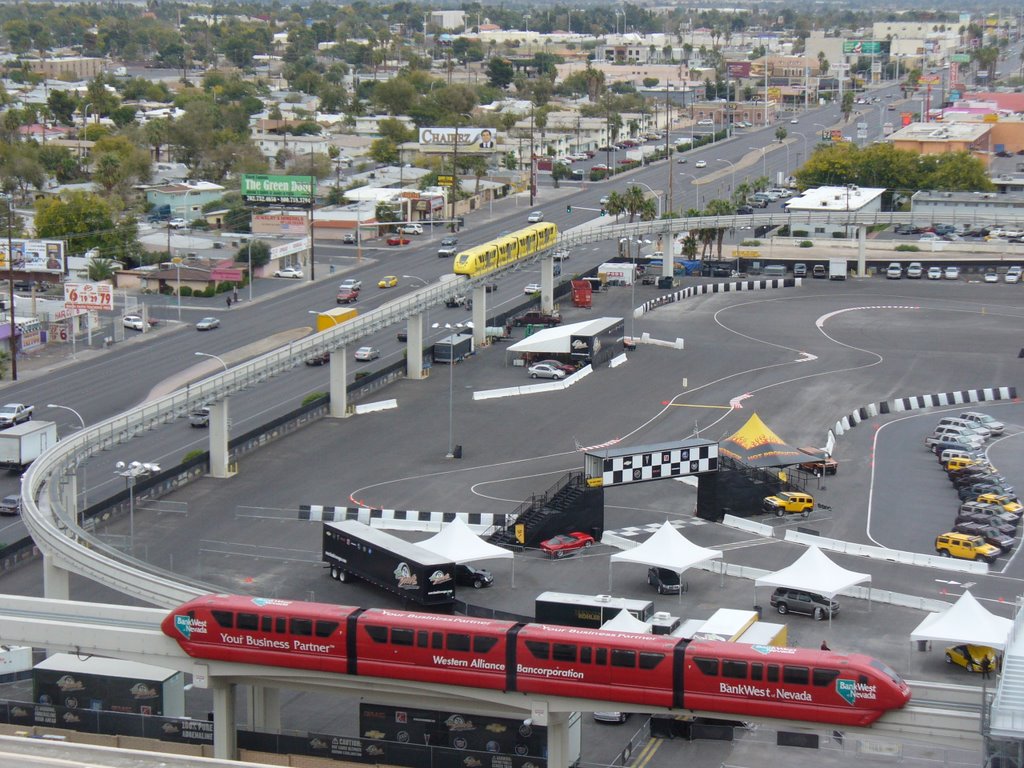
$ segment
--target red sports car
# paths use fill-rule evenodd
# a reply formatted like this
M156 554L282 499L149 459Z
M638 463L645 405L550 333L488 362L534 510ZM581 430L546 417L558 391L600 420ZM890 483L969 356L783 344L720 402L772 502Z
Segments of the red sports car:
M409 244L411 241L410 239L399 234L395 234L388 237L386 241L388 246L396 246Z
M556 558L561 558L571 554L577 550L591 547L594 543L594 539L591 535L581 532L573 532L569 534L558 535L540 543L541 550Z

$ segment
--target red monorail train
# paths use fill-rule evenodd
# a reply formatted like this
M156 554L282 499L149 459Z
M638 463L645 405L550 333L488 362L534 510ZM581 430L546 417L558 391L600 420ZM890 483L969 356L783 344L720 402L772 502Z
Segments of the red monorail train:
M574 697L626 706L630 704L857 726L867 726L889 710L904 707L911 698L907 684L884 663L863 655L712 641L688 641L669 636L611 632L570 627L248 597L212 595L192 600L177 609L162 622L162 630L192 657L546 695Z

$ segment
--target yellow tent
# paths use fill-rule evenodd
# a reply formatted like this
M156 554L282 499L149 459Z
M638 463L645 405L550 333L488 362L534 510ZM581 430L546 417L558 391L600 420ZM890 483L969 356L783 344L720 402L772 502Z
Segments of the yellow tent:
M742 428L719 443L719 453L746 465L756 467L773 467L791 465L809 461L809 454L790 446L764 423L757 414L753 414Z

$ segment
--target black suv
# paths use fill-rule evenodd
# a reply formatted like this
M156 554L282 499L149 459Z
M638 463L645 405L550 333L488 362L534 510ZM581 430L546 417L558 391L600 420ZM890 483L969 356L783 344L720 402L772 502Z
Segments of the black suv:
M680 590L680 581L679 574L674 571L668 569L656 567L651 567L648 571L647 580L648 584L656 588L658 594L679 594Z
M477 589L493 585L493 576L489 571L464 564L457 564L455 576L456 584L462 586L471 586Z
M818 594L797 589L779 587L771 596L770 603L780 614L799 613L811 616L817 620L822 620L828 618L830 614L834 617L839 611L839 604Z

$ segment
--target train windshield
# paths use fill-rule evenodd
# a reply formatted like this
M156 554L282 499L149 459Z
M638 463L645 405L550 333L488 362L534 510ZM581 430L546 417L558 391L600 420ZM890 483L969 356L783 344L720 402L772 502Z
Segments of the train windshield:
M870 666L876 669L896 683L901 685L905 683L898 673L886 664L873 658L870 662Z

